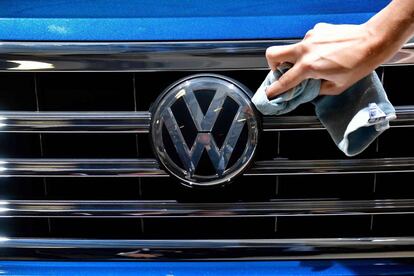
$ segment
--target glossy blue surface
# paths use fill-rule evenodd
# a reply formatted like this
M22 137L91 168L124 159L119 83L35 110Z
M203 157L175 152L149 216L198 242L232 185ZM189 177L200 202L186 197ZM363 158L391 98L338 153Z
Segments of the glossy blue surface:
M391 0L320 0L316 1L306 0L240 0L234 1L222 0L104 0L1 0L0 5L0 40L39 40L104 41L127 40L136 41L149 40L153 41L166 40L203 40L297 38L301 37L318 22L345 23L360 23L365 21L387 4Z
M19 261L21 262L6 261L0 262L0 271L1 275L112 275L175 275L179 276L184 275L196 275L200 276L207 275L288 275L313 275L317 276L322 275L414 275L414 265L411 263L404 263L400 261L374 260L368 260L366 261L310 261L298 262L294 261L276 262L179 262L175 263L167 262L67 262L37 262Z

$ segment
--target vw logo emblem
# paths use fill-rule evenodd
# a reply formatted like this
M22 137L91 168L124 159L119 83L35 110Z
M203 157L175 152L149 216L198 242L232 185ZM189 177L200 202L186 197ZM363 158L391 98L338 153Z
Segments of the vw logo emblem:
M206 75L195 75L179 80L168 88L158 98L152 108L151 137L154 151L159 161L169 174L177 178L184 184L192 186L207 186L221 184L228 182L243 172L252 159L256 149L258 138L258 122L256 113L250 100L250 93L246 87L231 79L223 76L210 74Z

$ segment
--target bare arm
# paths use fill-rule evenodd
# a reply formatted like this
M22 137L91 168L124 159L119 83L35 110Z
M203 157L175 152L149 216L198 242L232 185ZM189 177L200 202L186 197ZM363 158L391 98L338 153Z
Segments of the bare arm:
M295 64L292 68L268 88L266 93L269 98L273 98L295 86L305 79L312 78L322 80L320 95L334 95L339 94L370 73L378 66L392 57L414 33L414 0L393 0L390 4L364 24L358 25L335 25L322 23L318 24L306 34L305 38L300 42L292 45L282 46L274 46L267 49L266 57L272 70L283 62L289 62Z

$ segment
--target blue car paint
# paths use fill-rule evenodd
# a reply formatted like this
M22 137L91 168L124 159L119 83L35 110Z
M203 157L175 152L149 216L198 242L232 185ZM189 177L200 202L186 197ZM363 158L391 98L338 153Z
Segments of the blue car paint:
M365 21L391 1L389 0L321 0L317 1L305 0L239 0L235 1L223 0L119 0L115 1L109 0L2 0L0 4L0 40L51 41L144 41L199 40L256 39L268 39L297 38L301 37L318 22L343 23L360 23Z
M220 0L117 0L35 0L2 0L0 4L0 40L7 41L156 41L246 39L276 39L299 38L318 22L342 23L360 23L365 21L387 4L390 0L322 0L318 1L302 0L240 0L236 1ZM386 260L361 260L357 261L312 261L248 262L78 262L0 261L0 273L4 275L76 275L141 275L236 275L414 275L414 266L413 262Z
M148 275L179 276L196 275L200 276L209 275L221 276L226 275L259 275L263 276L270 275L299 275L303 276L310 275L316 276L325 275L340 275L344 276L357 275L414 275L414 264L408 262L385 260L367 260L365 261L305 261L301 262L295 261L273 262L37 262L21 261L19 262L7 261L0 262L0 275L59 275L63 276L80 275L139 275L144 276Z

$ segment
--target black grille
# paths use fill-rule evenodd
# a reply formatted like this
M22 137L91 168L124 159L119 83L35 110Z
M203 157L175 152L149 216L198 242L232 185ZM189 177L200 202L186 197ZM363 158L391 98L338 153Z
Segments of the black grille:
M273 200L304 199L361 200L414 198L412 182L413 173L402 173L329 175L259 176L243 176L227 186L204 189L188 188L168 177L143 178L139 177L108 178L104 177L78 178L52 177L0 178L0 198L6 200L98 200L103 202L109 200L174 200L181 203L269 202ZM31 218L0 218L0 236L15 237L35 237L107 239L225 239L330 238L388 236L409 236L414 234L412 227L406 222L412 220L412 215L336 215L332 216L284 216L248 217L150 218L57 218L53 217ZM193 73L189 72L95 73L9 73L0 73L0 106L2 111L147 111L160 93L173 82ZM143 133L30 133L0 133L0 158L154 158L147 134ZM344 155L338 150L325 130L306 131L278 131L262 133L257 160L285 159L296 160L345 159ZM414 157L413 128L393 128L388 130L362 154L355 158ZM414 67L383 67L377 70L394 105L414 105L414 96L409 90ZM238 80L254 92L268 72L257 70L253 71L231 71L215 72ZM289 116L314 115L312 104L301 107Z

